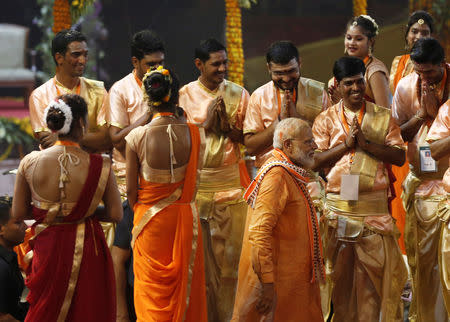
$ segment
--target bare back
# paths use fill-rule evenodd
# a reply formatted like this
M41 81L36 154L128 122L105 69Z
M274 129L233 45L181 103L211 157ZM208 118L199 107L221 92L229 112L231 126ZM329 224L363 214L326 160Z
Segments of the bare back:
M61 191L59 187L61 171L61 167L58 158L63 154L64 146L54 146L43 151L36 152L29 155L24 160L23 173L30 188L33 199L38 201L51 202L57 202L62 201L66 203L73 203L77 202L86 180L89 168L89 155L79 148L70 146L65 147L68 155L68 160L65 166L69 181L64 184L65 199L61 199Z
M189 129L186 123L176 120L168 120L161 118L156 120L144 127L145 128L138 151L136 151L141 166L147 166L153 169L164 170L170 170L171 166L171 153L170 146L172 140L173 154L176 161L173 165L174 168L179 168L185 166L189 160L191 148L191 141Z

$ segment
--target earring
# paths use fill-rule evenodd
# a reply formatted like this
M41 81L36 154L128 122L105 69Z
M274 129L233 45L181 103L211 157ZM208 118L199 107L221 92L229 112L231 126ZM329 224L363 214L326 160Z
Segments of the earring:
M369 56L373 55L372 54L372 46L369 46Z

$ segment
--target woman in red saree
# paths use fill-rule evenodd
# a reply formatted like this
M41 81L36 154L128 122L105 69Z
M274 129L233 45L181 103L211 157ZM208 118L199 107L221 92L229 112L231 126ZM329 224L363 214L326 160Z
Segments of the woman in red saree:
M120 197L110 165L109 158L84 152L77 143L82 138L86 125L87 105L79 95L61 95L46 108L45 118L49 129L58 134L58 140L54 146L42 151L35 151L26 156L20 163L15 186L15 197L13 201L13 217L37 220L32 228L33 236L30 243L33 254L31 266L28 272L26 284L30 291L27 300L31 304L25 321L115 321L115 289L113 268L111 258L99 220L117 222L123 217ZM96 208L102 200L105 208Z
M195 200L198 171L202 163L202 135L197 127L175 117L175 105L178 100L178 81L169 71L161 67L146 74L142 83L154 116L148 125L138 127L131 131L126 138L127 192L129 204L134 210L134 224L132 241L135 279L134 290L135 307L138 321L188 321L203 322L207 321L202 238L198 213L196 209Z

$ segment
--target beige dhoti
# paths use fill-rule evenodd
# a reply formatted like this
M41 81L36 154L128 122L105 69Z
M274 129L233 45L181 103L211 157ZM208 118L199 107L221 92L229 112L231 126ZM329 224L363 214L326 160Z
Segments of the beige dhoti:
M235 293L238 276L238 269L247 212L247 203L242 199L243 191L240 182L238 164L217 168L204 168L201 172L199 186L196 199L201 221L203 236L205 256L205 269L207 294L208 316L208 321L230 321L233 310Z
M332 321L336 322L343 321L403 321L403 307L400 296L407 278L407 270L397 243L398 232L392 222L390 225L392 229L383 229L369 225L364 218L388 213L386 191L378 191L377 192L360 194L358 201L351 202L339 200L339 195L331 193L327 194L328 220L326 257L331 280L333 284L332 298L334 313Z
M413 280L413 300L411 304L409 315L410 321L448 321L448 314L444 304L444 298L449 308L450 290L449 276L450 254L450 242L448 222L450 217L448 206L443 203L448 199L445 195L435 195L424 197L415 195L416 188L421 184L421 180L411 171L404 183L404 192L402 196L406 211L405 238L406 250Z

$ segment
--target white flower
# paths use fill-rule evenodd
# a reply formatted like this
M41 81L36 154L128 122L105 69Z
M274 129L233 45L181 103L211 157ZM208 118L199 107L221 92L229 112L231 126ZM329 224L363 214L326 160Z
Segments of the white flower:
M61 99L60 98L57 102L56 100L50 102L49 104L44 111L44 119L47 123L47 117L48 113L51 108L58 110L62 112L65 118L63 127L57 131L56 131L58 134L65 135L69 133L70 132L70 128L73 118L72 111L71 113L71 108Z
M375 35L378 35L379 31L379 27L375 21L371 16L367 15L362 15L360 16L368 20L372 23L376 30Z

